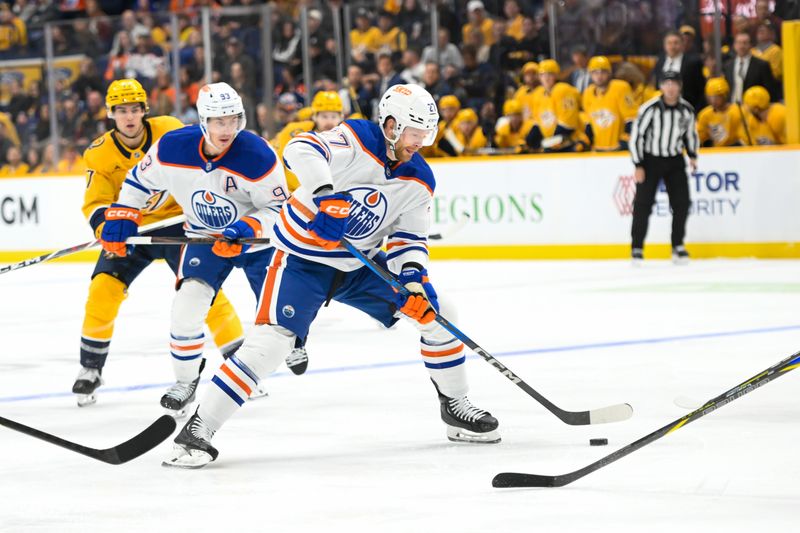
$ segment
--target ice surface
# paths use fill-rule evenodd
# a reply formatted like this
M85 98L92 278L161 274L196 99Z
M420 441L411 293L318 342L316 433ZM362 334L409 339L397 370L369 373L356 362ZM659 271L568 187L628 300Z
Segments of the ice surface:
M468 361L474 403L498 416L504 441L498 445L458 445L447 442L435 394L419 358L416 332L408 323L386 332L359 312L334 304L322 311L311 331L309 373L298 378L283 369L269 380L270 397L247 404L213 439L221 458L201 471L176 471L160 467L170 442L125 466L107 466L0 426L0 531L273 531L354 532L701 531L795 531L800 499L800 464L795 453L800 436L799 373L793 373L563 489L496 490L490 486L493 475L502 471L554 474L575 470L687 413L673 403L678 395L705 401L800 349L800 263L791 261L696 261L685 268L654 260L635 270L626 262L438 262L431 267L432 281L460 305L459 327L557 405L574 411L629 401L635 408L634 418L624 423L590 427L566 426L478 357ZM173 378L167 348L172 277L164 264L153 265L136 281L122 309L97 405L79 410L69 390L78 369L78 341L91 264L39 265L1 276L0 415L93 447L114 446L138 432L161 414L157 400ZM254 301L242 274L235 271L225 287L247 324L253 319ZM221 360L217 350L210 350L206 379ZM608 437L607 447L589 447L589 438Z

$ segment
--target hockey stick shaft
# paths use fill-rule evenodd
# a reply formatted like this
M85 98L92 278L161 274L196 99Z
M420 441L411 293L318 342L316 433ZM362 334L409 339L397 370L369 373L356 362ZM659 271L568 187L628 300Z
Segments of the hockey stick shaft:
M140 245L212 245L218 240L215 238L204 238L156 236L134 236L127 239L125 244ZM270 244L270 238L240 238L235 240L236 243L249 244Z
M26 267L50 261L76 253L93 247L99 244L99 240L92 241L24 260L20 262L0 267L0 274L3 274ZM156 222L143 226L138 231L145 232L153 231L177 224L182 223L185 219L185 215L178 215L178 216Z
M627 404L611 406L591 411L572 412L561 409L546 398L480 346L439 313L436 313L435 320L444 328L451 333L507 378L532 397L562 421L571 425L583 425L621 421L630 418L633 409ZM341 242L346 249L366 266L401 294L408 295L409 291L389 272L365 255L344 238Z
M96 449L81 445L0 416L0 425L91 458L110 464L116 465L125 463L147 452L168 438L176 428L176 421L170 415L163 415L135 437L119 445L105 449Z
M501 488L512 487L559 487L570 483L606 466L687 425L709 414L739 398L763 386L777 378L800 366L800 352L797 352L707 402L703 406L599 460L571 473L552 476L518 473L501 473L495 476L492 482L493 486Z
M470 215L466 212L462 212L460 218L454 223L444 228L439 233L432 233L427 237L431 240L445 240L463 228L471 219Z

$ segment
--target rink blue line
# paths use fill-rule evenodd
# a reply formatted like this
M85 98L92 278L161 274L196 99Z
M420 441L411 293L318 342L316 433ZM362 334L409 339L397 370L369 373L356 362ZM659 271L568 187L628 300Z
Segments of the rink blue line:
M800 330L800 325L774 327L682 335L644 339L629 340L528 349L494 353L493 355L503 357L512 357L525 355L566 352L616 347L666 343L690 340L740 336ZM337 367L309 370L305 374L326 374L379 369L402 366L418 365L422 362L418 359L351 365ZM0 403L7 403L54 398L71 397L75 395L71 392L56 392L35 394L20 396L0 397ZM161 389L170 386L174 382L165 382L117 387L106 387L102 388L102 393L128 392L152 389ZM293 376L290 372L278 372L271 375L270 379ZM478 355L469 355L468 359L478 359ZM205 379L201 383L208 383L211 379Z

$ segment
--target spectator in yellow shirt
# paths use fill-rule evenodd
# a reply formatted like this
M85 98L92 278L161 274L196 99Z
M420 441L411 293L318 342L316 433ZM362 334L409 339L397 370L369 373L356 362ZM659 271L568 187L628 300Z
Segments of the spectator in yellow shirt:
M746 90L743 97L745 112L744 126L740 132L740 136L748 145L765 145L786 144L786 108L783 104L777 103L770 104L770 97L768 92L763 86L753 86Z
M371 24L369 13L366 8L359 8L356 14L355 21L355 27L350 32L350 36L351 52L354 57L359 57L366 53L374 54L378 48L378 37L380 33L379 29Z
M505 34L520 42L524 37L523 24L524 17L521 11L518 0L505 0L503 10L508 24Z
M533 126L533 120L524 120L522 105L517 100L511 99L505 102L503 106L503 117L499 120L495 130L495 147L503 149L512 149L514 153L519 153L523 151L525 147L526 138L530 130Z
M70 175L85 175L87 167L80 153L78 152L74 143L68 142L61 156L61 160L57 164L56 170L59 174Z
M737 105L732 105L729 101L730 87L725 77L716 77L708 79L705 89L705 94L709 105L699 112L697 122L698 134L701 145L705 147L718 146L729 146L740 145L740 131L742 127L742 109Z
M783 68L782 48L775 43L775 28L769 23L763 23L758 25L756 32L756 45L751 51L752 55L768 62L772 73L776 80L782 81Z
M375 46L377 50L390 52L394 56L398 55L407 49L407 37L405 32L395 25L395 18L389 11L381 11L378 17L378 31L375 35Z
M26 25L24 21L14 15L10 8L8 3L2 2L0 5L0 52L8 51L18 47L24 47L28 45Z
M447 128L444 137L440 143L440 147L449 155L454 156L462 156L475 154L481 149L487 147L488 142L482 130L479 126L479 121L476 113L472 108L467 108L459 111L450 127Z
M480 29L484 36L484 43L489 46L495 43L492 29L493 23L492 19L486 16L485 6L481 0L470 0L467 4L467 13L469 22L462 27L462 40L466 41L469 34L474 28Z
M519 102L523 108L523 116L527 119L532 117L533 111L533 104L532 99L534 91L539 85L538 66L537 62L527 62L522 66L521 74L523 83L515 92L513 99Z
M11 145L6 152L6 159L7 163L0 168L0 177L11 176L18 176L27 174L30 170L28 165L22 160L22 155L19 147Z
M588 147L588 140L582 130L579 108L580 95L576 89L567 83L556 81L560 71L558 63L550 58L539 63L539 77L542 85L534 91L532 99L532 117L534 124L526 139L527 146L535 151L555 152L582 151Z

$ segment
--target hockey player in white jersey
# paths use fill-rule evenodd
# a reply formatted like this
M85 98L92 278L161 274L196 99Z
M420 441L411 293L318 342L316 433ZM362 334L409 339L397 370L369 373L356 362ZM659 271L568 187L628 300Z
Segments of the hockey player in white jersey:
M154 143L142 160L128 172L117 202L106 211L106 223L101 236L102 245L107 252L121 256L126 255L125 239L136 234L142 208L155 191L168 191L186 214L185 234L197 237L213 235L219 238L214 245L188 245L183 248L178 269L177 291L172 305L170 350L176 381L161 398L161 405L176 417L184 416L187 407L194 399L203 364L204 322L207 313L222 284L234 267L243 268L257 300L261 294L267 266L273 254L271 246L239 244L236 239L259 237L267 233L287 195L285 174L275 152L263 138L245 130L245 116L241 98L227 83L214 83L200 88L197 105L201 124L171 131Z
M271 260L255 326L236 355L225 362L213 378L196 411L177 436L173 453L163 465L187 468L198 468L216 459L219 453L210 442L216 431L240 408L259 381L275 370L291 348L296 336L303 338L321 306L332 299L360 309L388 327L397 321L401 313L414 321L421 333L421 356L438 394L441 417L446 424L448 438L455 441L489 443L500 442L497 419L469 402L463 344L434 321L439 300L427 276L429 215L435 183L430 167L417 152L434 141L439 117L435 102L428 92L416 85L397 85L386 91L379 104L379 125L365 120L348 120L329 132L299 134L287 145L283 162L296 174L301 185L283 206L271 234L276 251ZM404 298L339 245L345 237L370 257L396 274L411 294ZM442 313L455 321L455 309L445 308ZM387 253L380 250L384 238L388 238Z

